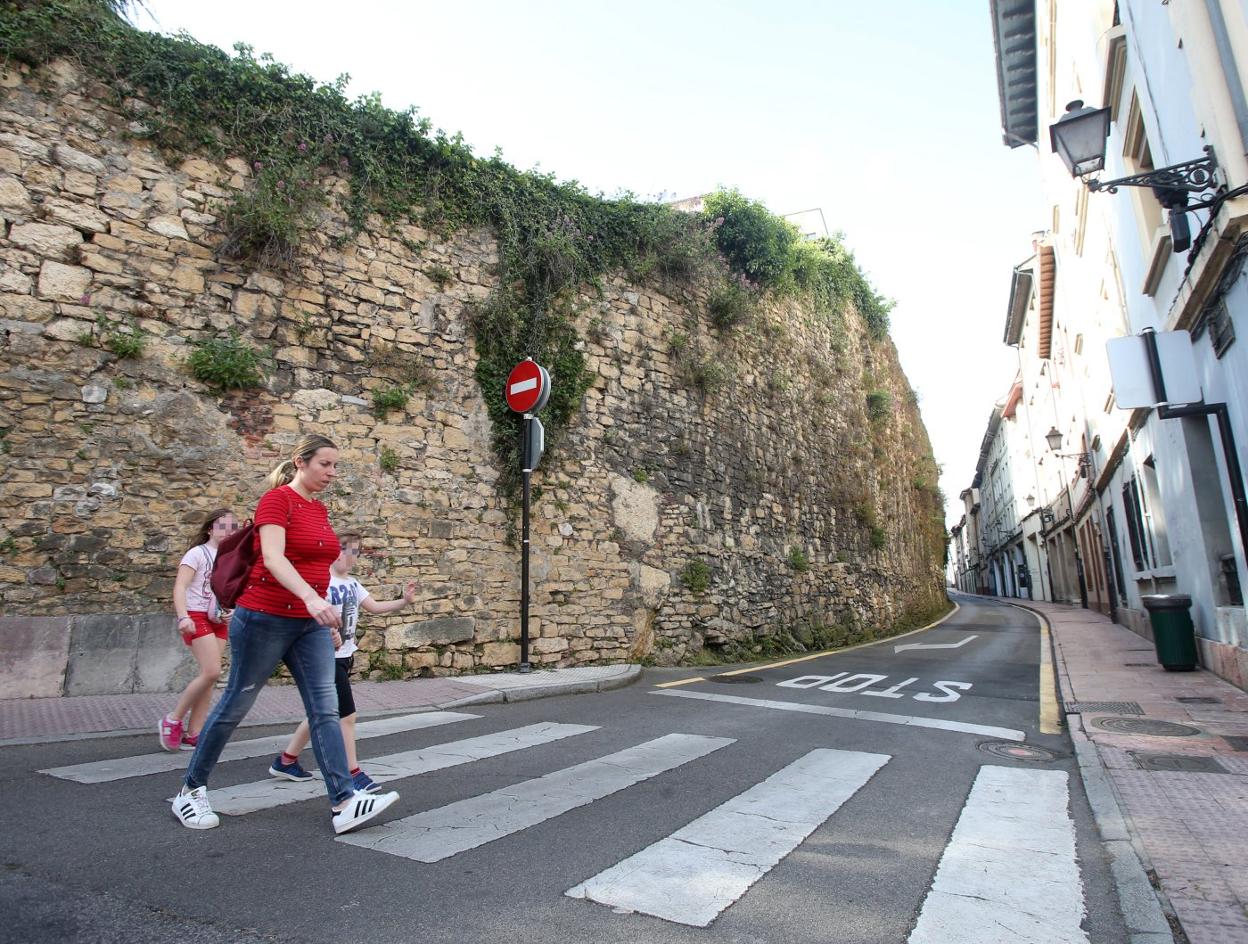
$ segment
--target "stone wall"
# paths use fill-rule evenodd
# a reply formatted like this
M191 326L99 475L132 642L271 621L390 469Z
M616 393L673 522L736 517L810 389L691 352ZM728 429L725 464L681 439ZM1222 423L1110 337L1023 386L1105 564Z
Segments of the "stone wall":
M375 677L484 670L516 664L520 586L514 519L498 492L489 421L477 381L468 310L496 285L497 248L489 231L436 234L414 225L375 225L353 236L336 210L327 210L291 272L255 272L218 256L221 208L250 179L247 161L167 158L132 136L103 93L67 65L5 76L0 114L0 452L0 632L13 633L32 616L170 615L173 569L203 512L223 504L247 515L263 489L263 477L303 431L323 432L341 444L343 471L326 500L334 523L366 534L360 577L381 600L412 579L421 587L416 606L392 618L366 618L358 669ZM712 646L836 623L874 634L941 605L941 541L928 439L890 342L872 343L855 312L817 316L795 303L768 306L753 326L720 333L707 317L705 292L693 287L632 285L620 277L575 301L593 383L568 433L548 450L533 516L532 662L559 665L647 658L672 663ZM194 380L185 363L193 345L230 331L272 353L265 389L222 395ZM371 411L372 392L415 376L421 383L404 408L378 420ZM120 359L104 342L133 323L147 340L141 357ZM866 391L888 390L892 408L868 420ZM707 587L690 577L705 567Z

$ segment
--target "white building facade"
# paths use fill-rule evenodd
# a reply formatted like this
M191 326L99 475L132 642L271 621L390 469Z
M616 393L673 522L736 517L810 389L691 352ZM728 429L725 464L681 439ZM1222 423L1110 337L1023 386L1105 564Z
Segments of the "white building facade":
M1033 546L1045 580L1034 580L1036 598L1082 603L1100 609L1144 635L1151 633L1141 597L1156 593L1188 593L1203 664L1243 688L1248 680L1248 631L1242 589L1248 580L1245 550L1248 520L1242 469L1248 465L1248 345L1244 315L1248 307L1248 194L1235 195L1248 180L1248 6L1236 0L992 0L1005 144L1038 147L1037 168L1050 209L1036 238L1036 255L1014 270L1004 341L1019 350L1019 415L1026 424L1011 445L1014 502L1024 554ZM1189 331L1203 402L1185 407L1121 409L1116 402L1104 344L1109 338L1146 332ZM1212 205L1193 212L1173 209L1173 192L1123 184L1116 193L1091 190L1050 150L1050 130L1075 99L1109 113L1102 183L1214 156L1214 187L1185 197Z

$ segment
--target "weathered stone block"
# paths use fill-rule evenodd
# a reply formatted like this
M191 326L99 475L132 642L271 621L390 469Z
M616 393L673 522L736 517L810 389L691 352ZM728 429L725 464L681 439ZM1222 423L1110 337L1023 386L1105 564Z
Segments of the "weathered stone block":
M180 218L173 216L158 216L149 221L148 225L151 230L165 237L189 240L190 238Z
M0 146L15 152L27 158L32 158L40 160L47 160L48 150L46 145L25 136L3 132L0 136Z
M62 694L70 640L70 617L0 617L0 690L5 698L29 698L54 697Z
M66 265L50 260L44 262L41 267L38 283L38 294L45 298L73 301L77 302L87 292L93 277L93 272L86 267Z
M109 219L100 211L93 206L82 203L59 201L45 201L44 205L48 218L86 232L98 233L107 231Z
M75 616L72 621L64 690L65 695L88 695L142 692L168 692L183 688L196 671L188 650L175 630L172 617L166 614L144 616L114 615Z
M611 510L614 524L623 531L628 539L645 542L652 541L658 525L658 493L650 486L613 473L610 478L612 494Z
M395 649L404 648L414 648L433 645L444 645L472 640L475 631L476 619L469 617L443 617L423 621L405 626L388 628L386 632L387 648Z
M52 157L55 162L65 168L96 175L104 174L106 166L99 160L83 152L62 143L55 145L52 149Z
M54 257L60 256L69 249L82 243L83 235L70 226L39 223L15 224L10 231L9 238L14 244L43 256Z
M9 209L14 209L25 212L31 209L31 204L28 190L17 178L9 176L0 177L0 206Z
M502 641L488 643L482 646L481 663L488 666L502 666L515 664L519 663L520 648L518 643Z

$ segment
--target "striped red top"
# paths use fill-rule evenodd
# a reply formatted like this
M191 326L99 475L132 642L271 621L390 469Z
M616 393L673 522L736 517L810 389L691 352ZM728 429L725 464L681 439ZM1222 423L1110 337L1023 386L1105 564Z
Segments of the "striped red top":
M286 529L285 555L298 573L322 598L326 596L330 575L330 565L340 554L340 543L329 523L327 509L318 501L305 499L288 485L268 491L260 500L253 519L257 527L254 539L258 556L238 605L266 614L307 619L310 615L301 600L283 587L265 566L260 545L260 526L267 524L280 525Z

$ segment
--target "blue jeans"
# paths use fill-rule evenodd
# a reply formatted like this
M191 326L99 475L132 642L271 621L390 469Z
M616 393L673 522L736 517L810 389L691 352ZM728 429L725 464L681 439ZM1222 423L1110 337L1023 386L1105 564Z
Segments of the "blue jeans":
M190 789L205 785L224 747L280 661L285 661L296 681L310 726L311 743L332 804L343 802L353 794L337 706L334 653L330 630L311 619L274 616L239 607L234 610L229 629L231 665L227 687L206 722L188 766L185 783Z

